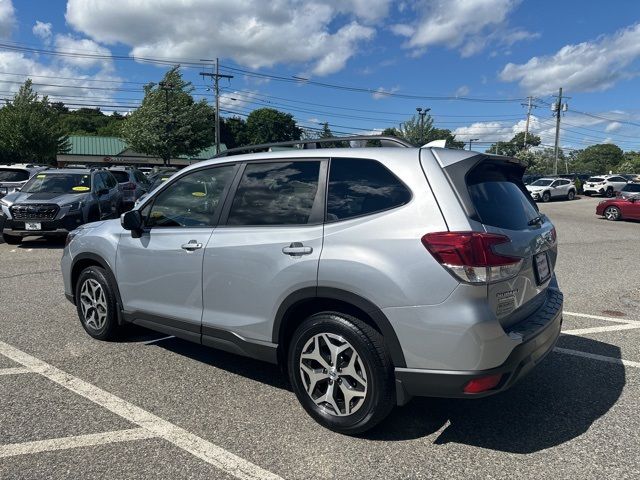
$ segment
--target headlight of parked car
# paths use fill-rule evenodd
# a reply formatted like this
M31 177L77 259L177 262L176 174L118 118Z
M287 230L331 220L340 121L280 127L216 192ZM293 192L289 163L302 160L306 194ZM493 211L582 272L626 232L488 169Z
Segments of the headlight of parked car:
M66 205L68 207L69 211L75 211L79 210L83 207L84 203L81 201L77 201Z

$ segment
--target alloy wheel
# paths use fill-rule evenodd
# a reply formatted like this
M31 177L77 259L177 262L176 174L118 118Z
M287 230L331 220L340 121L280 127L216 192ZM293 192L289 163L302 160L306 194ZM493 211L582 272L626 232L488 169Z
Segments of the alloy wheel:
M83 283L80 293L80 304L85 324L90 328L97 331L103 328L107 319L107 303L105 293L103 287L95 279L89 278Z
M606 219L614 221L619 219L620 214L619 210L615 207L609 207L605 210L604 214Z
M353 414L361 408L365 401L367 393L367 376L361 357L353 346L341 336L330 333L321 333L315 335L308 340L302 350L299 361L299 369L303 384L305 390L314 403L327 413L336 416L347 416Z

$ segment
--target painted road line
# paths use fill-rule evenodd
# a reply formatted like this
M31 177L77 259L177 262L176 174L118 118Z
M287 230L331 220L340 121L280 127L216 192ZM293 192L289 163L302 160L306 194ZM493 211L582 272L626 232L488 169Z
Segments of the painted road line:
M624 325L612 325L608 326L579 329L562 330L561 333L569 335L581 335L595 333L607 332L627 330L636 329L640 329L640 325L630 324Z
M75 393L146 429L154 435L167 441L231 475L242 480L283 480L278 476L226 450L183 429L94 385L90 384L24 352L6 343L0 341L0 354L28 368Z
M147 439L156 437L156 435L144 428L129 429L105 432L35 441L2 445L0 445L0 458L44 452L64 450L68 449L101 445L114 443Z
M570 355L591 359L614 364L622 365L635 368L640 368L640 362L636 362L613 357L610 357L586 352L568 349L558 347L554 347L554 351L565 354Z
M633 324L640 325L640 321L636 320L610 317L579 313L563 311L563 315L578 317L593 319L601 320L619 323Z
M9 368L1 368L0 371L0 376L5 375L11 375L27 373L31 373L33 372L29 369L24 367L13 367Z
M156 343L166 340L175 338L175 336L167 336L160 338L142 342L142 343L146 345L150 345Z

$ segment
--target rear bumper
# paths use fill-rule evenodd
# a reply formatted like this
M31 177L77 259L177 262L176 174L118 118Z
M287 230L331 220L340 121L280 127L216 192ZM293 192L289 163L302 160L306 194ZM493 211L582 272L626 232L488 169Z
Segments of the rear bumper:
M545 304L537 313L509 329L506 333L513 338L521 337L522 343L516 346L503 364L493 369L471 371L459 371L395 368L397 399L399 405L405 404L412 396L422 396L456 398L478 398L498 393L509 388L531 371L555 346L561 330L563 297L559 290L554 290ZM480 393L468 394L464 392L464 388L470 380L498 374L503 376L495 388Z

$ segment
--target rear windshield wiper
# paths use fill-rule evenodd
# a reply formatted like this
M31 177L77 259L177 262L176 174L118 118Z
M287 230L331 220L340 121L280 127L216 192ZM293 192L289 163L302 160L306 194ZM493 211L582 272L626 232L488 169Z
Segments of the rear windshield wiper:
M543 215L539 215L529 221L528 224L530 226L542 224L544 220L544 216Z

